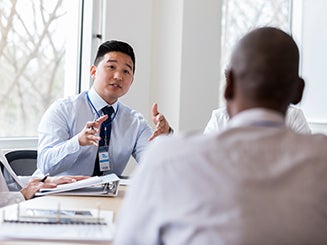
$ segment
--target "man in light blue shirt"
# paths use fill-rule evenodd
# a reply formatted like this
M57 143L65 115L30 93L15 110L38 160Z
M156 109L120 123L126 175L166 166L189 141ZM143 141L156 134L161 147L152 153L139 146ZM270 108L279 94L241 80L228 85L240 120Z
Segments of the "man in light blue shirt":
M67 98L61 99L52 104L42 117L39 127L38 166L37 172L48 173L52 175L94 175L96 163L100 165L100 174L115 173L120 176L125 168L131 155L139 162L142 155L151 140L160 134L168 134L171 130L167 121L163 115L158 112L156 103L152 109L152 117L156 128L154 132L141 114L121 103L118 99L127 93L134 80L135 62L135 57L133 49L129 44L118 41L107 41L99 47L94 63L91 67L90 74L95 83L90 90ZM98 153L100 126L106 119L110 120L106 127L110 124L109 136L109 141L105 147L105 161ZM111 105L114 111L110 118L102 112L102 108ZM96 156L100 156L100 164Z

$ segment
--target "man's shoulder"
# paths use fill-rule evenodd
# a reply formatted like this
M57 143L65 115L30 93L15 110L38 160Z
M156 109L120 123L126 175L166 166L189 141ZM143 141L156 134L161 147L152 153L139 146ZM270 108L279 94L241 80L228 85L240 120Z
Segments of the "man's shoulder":
M229 117L228 116L227 108L225 107L220 107L222 108L218 108L212 111L212 114L218 116L225 116Z
M229 116L227 110L227 108L225 107L221 107L223 108L219 108L212 111L212 117L216 119L215 120L219 123L224 123L228 121L229 120Z
M295 131L295 133L299 139L300 139L306 144L308 148L315 148L315 146L320 147L318 148L326 149L327 143L327 135L320 133L309 134L305 134L297 133ZM327 151L325 151L326 153L327 155Z
M76 95L72 95L60 98L57 99L52 105L52 106L57 107L68 107L80 104L85 102L86 98L85 92L83 92L81 93Z
M150 146L155 155L159 155L165 158L169 158L173 157L176 158L181 157L182 159L186 155L190 155L192 152L196 154L201 154L201 152L206 151L208 145L212 145L214 138L217 138L215 133L208 135L204 135L200 132L196 131L191 132L177 133L173 135L169 136L160 136L155 139L153 144Z
M295 131L300 133L309 134L311 133L311 130L304 114L302 110L296 106L290 105L288 108L286 115L286 124Z
M86 93L85 91L78 94L72 95L67 96L57 100L57 101L69 103L69 102L73 103L74 102L81 101L85 101L86 99Z
M294 115L303 114L302 110L298 107L293 105L289 105L287 112L288 115Z

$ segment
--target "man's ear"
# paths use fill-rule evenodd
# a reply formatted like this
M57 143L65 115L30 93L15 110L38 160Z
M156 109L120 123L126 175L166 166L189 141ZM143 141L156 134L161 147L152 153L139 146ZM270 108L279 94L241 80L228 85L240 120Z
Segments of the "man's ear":
M233 74L231 69L228 69L225 71L226 83L224 95L224 99L225 97L226 101L230 100L234 98L234 92L235 94L234 87L234 83Z
M296 104L297 104L302 100L303 92L305 87L305 83L304 78L303 80L300 76L299 81L299 82L297 86L295 92L294 90L293 99L292 97L291 103L295 105Z
M90 68L90 75L94 81L95 78L96 70L96 66L94 65L93 64Z

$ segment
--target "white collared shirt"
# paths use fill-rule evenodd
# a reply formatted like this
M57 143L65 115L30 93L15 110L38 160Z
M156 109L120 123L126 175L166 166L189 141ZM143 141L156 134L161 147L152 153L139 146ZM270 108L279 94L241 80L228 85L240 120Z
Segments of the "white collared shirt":
M107 104L96 92L92 86L88 93L90 100L98 112L95 112L88 100L85 91L78 95L59 100L52 104L42 117L39 127L38 162L38 169L33 175L38 175L49 173L52 175L92 175L94 169L94 165L98 148L94 145L84 146L80 146L78 140L78 133L81 132L88 121L92 121L98 118L98 113L102 115L100 111ZM121 175L132 155L138 162L148 145L148 139L152 134L152 130L142 115L118 101L113 106L117 114L112 123L111 136L109 148L109 157L111 170L103 173L114 173Z
M310 134L311 130L301 109L298 108L292 105L291 104L288 108L285 119L285 124L296 132L306 134ZM205 134L210 133L223 131L227 127L229 120L229 116L225 107L224 108L220 108L212 111L212 114L210 119L204 131Z

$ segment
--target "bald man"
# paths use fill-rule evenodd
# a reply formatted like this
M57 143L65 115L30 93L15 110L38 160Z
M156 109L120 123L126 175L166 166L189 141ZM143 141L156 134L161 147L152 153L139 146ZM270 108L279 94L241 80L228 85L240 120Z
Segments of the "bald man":
M266 27L253 30L241 39L233 53L229 68L226 73L226 86L224 94L230 119L227 129L221 133L206 135L191 135L159 139L146 154L132 181L119 214L115 244L279 244L327 244L327 136L298 134L285 125L284 119L289 105L298 103L301 99L304 87L304 80L298 76L299 62L299 51L292 37L278 29Z

